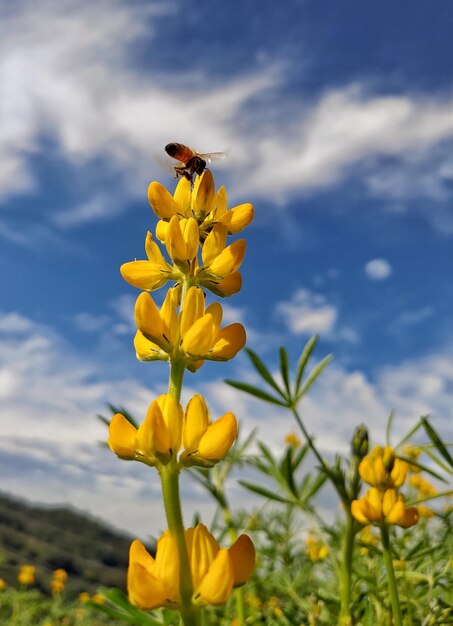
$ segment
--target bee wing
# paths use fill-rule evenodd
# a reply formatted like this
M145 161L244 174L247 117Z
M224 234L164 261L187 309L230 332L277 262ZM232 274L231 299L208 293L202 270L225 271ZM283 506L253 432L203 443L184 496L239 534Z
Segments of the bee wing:
M217 161L225 159L226 155L227 154L223 151L221 152L199 153L197 154L208 163L210 163L213 161Z

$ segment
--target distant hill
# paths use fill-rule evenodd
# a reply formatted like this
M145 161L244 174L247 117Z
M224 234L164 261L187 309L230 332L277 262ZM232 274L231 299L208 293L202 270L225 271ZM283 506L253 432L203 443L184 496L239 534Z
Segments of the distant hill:
M132 539L125 534L119 533L101 522L68 508L34 505L5 494L0 493L0 576L10 585L15 586L19 567L24 564L34 564L37 569L37 586L44 592L49 592L49 583L53 570L63 568L68 574L67 593L74 596L83 591L94 593L99 586L118 587L124 590L129 548Z

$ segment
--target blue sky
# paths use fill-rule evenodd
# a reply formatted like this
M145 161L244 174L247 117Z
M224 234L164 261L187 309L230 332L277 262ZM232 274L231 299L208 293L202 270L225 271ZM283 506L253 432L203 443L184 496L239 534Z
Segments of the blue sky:
M330 351L336 357L305 406L305 414L327 454L345 446L353 427L361 421L371 424L376 441L382 434L388 413L394 408L400 432L421 414L430 413L437 428L446 435L453 412L452 304L453 168L452 12L450 2L324 1L196 3L189 10L185 2L42 1L37 12L33 2L0 0L0 289L0 387L2 484L6 490L46 503L66 501L140 534L163 525L156 488L143 469L121 463L95 444L105 434L94 418L110 400L142 415L154 395L165 390L165 366L137 363L132 349L134 289L123 282L117 268L128 259L143 258L144 234L156 224L146 198L147 183L156 179L172 189L175 181L160 161L165 143L178 140L202 151L227 150L227 158L212 167L217 185L226 184L231 204L249 201L255 205L256 219L248 230L243 292L225 302L227 320L245 323L250 345L274 366L277 347L286 344L294 359L311 333L320 332L319 358ZM188 375L186 396L197 390L206 393L215 416L234 407L246 431L259 424L261 438L278 448L292 425L288 419L235 393L221 382L225 377L253 378L244 356L226 365L206 364L198 376ZM207 508L201 496L189 482L185 489L194 508ZM148 506L137 505L146 493Z

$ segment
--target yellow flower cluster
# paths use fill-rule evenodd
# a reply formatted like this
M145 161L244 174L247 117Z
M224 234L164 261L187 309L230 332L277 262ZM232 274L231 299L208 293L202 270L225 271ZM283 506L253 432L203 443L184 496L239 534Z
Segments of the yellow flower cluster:
M164 465L175 459L183 444L184 450L179 459L182 466L198 465L204 467L212 466L225 456L236 438L238 430L236 418L232 413L227 413L212 423L205 400L201 395L195 395L189 402L184 413L180 404L169 394L163 394L150 404L145 419L137 430L122 414L116 414L112 419L109 430L109 447L121 458L127 460L137 460L152 466L162 464Z
M7 586L7 585L4 579L0 578L0 591L4 590Z
M394 450L390 447L375 446L371 451L361 462L358 469L361 478L372 487L365 495L351 503L351 511L356 520L363 524L373 523L378 525L382 523L401 526L407 528L417 523L419 516L418 508L412 507L406 508L403 494L398 494L397 489L404 484L410 466L396 457Z
M420 496L424 496L428 497L435 496L437 492L436 488L428 481L417 474L410 477L409 484L416 489Z
M214 537L202 523L194 528L186 529L185 536L194 589L192 601L195 606L223 604L229 597L233 589L245 583L253 572L255 561L255 553L253 544L247 535L241 535L229 549L220 548ZM149 610L165 606L176 608L180 605L179 560L176 542L167 530L158 541L155 559L151 556L139 540L133 542L130 549L130 561L127 584L131 602L142 609Z
M66 582L68 578L68 575L66 571L62 569L58 569L53 572L51 583L51 587L52 595L56 596L60 594L64 589Z
M35 583L36 570L35 566L29 564L21 566L17 579L20 585L29 586Z

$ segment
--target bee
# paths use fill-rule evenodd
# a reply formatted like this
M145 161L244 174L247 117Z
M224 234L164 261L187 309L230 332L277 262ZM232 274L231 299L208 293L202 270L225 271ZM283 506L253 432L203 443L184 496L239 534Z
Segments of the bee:
M200 153L180 143L170 143L165 146L165 150L168 155L181 162L173 167L175 173L175 177L183 176L192 183L194 174L201 175L209 162L210 163L213 158L223 158L224 154L223 152L208 153Z

